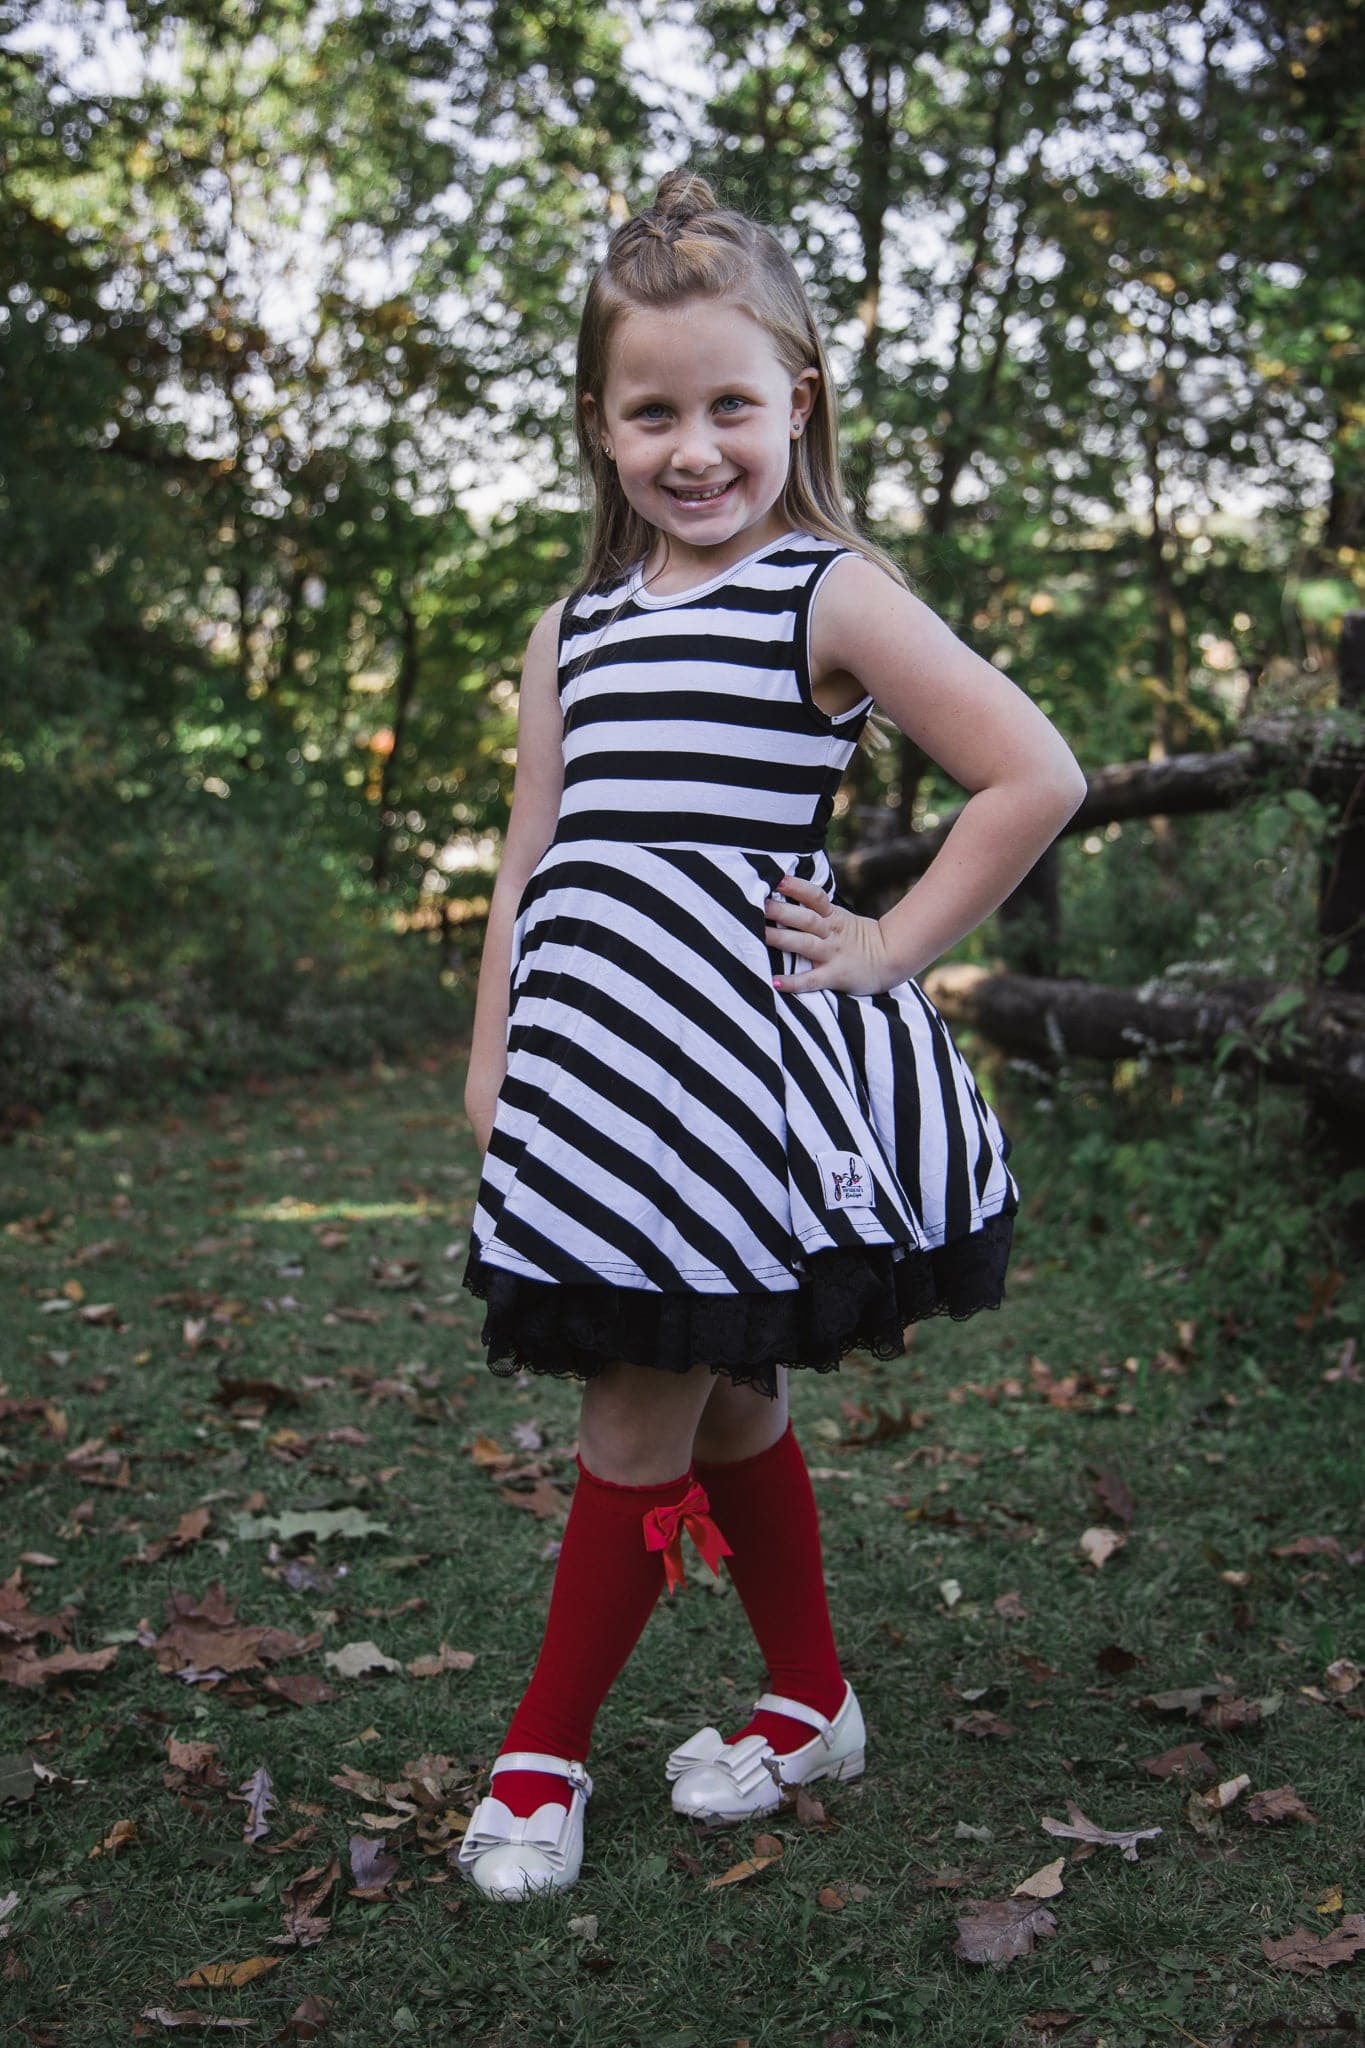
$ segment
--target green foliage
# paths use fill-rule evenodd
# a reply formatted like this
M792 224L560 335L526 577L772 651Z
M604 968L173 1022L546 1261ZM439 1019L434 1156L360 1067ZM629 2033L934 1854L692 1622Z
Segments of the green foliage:
M494 8L485 34L429 0L271 10L129 1L117 84L35 5L1 6L0 86L0 895L6 1048L0 1087L34 1104L355 1053L447 1015L453 951L401 937L412 918L485 895L512 793L518 663L536 615L575 580L580 532L570 398L575 312L612 225L648 197L655 164L690 156L792 248L831 346L853 498L928 601L1035 698L1087 765L1224 742L1285 673L1325 673L1365 558L1360 330L1359 9L1332 4L1309 27L1260 11L1227 39L1194 7L1114 6L1092 34L1072 8L1035 7L993 40L971 6L868 6L848 15L710 0L695 10L701 83L657 96L627 59L630 24L576 0L552 13ZM1307 952L1249 904L1225 927L1157 852L1136 864L1118 928L1081 902L1068 934L1078 973L1212 952ZM1312 820L1257 809L1217 829L1269 859ZM859 803L895 798L911 748L860 762ZM929 763L918 792L940 809L961 794ZM91 49L115 12L90 9ZM1197 858L1226 889L1211 843Z
M1037 2039L1040 2013L1072 2013L1111 2048L1341 2036L1352 1964L1306 1975L1270 1966L1261 1944L1307 1926L1327 1935L1354 1906L1361 1829L1360 1692L1334 1694L1328 1664L1360 1658L1358 1385L1348 1375L1362 1286L1326 1261L1313 1177L1291 1172L1293 1101L1217 1086L1204 1069L1112 1091L1080 1071L1046 1086L985 1053L986 1086L1014 1138L1024 1203L1001 1312L921 1324L905 1357L789 1376L792 1416L813 1477L836 1642L869 1724L865 1776L811 1787L824 1814L701 1835L670 1811L662 1759L700 1726L739 1727L766 1679L735 1587L697 1567L675 1599L661 1598L595 1722L582 1877L569 1893L508 1908L480 1899L444 1860L536 1660L562 1518L537 1519L472 1451L490 1437L570 1498L580 1390L570 1382L497 1380L482 1364L479 1306L457 1286L478 1157L461 1113L459 1060L284 1085L98 1130L63 1112L0 1153L1 1283L12 1306L3 1445L11 1516L0 1568L36 1613L69 1614L74 1648L118 1648L109 1669L42 1687L0 1686L0 1896L11 1894L5 2012L13 2031L87 2048L133 2039L148 2007L240 2020L252 2046L286 2036L305 1995L328 1999L335 2048L413 2041L498 2048L871 2044L985 2048ZM293 1659L193 1680L158 1668L146 1638L218 1582L240 1625L322 1640ZM997 1969L953 1953L966 1899L1001 1900L1064 1853L1054 1937ZM1143 1696L1210 1683L1280 1710L1223 1728L1145 1710ZM281 1949L289 1888L336 1857L341 1870L311 1947ZM1049 1836L1071 1799L1099 1828L1160 1828L1131 1861ZM350 1858L357 1834L397 1857L396 1881L362 1898ZM1270 1827L1248 1811L1254 1794L1290 1784L1315 1820ZM407 1800L399 1782L423 1756L448 1760L455 1794ZM222 1776L177 1789L171 1742L211 1744ZM284 1962L236 1988L183 1984L196 1970L283 1954ZM239 1788L265 1765L279 1805L254 1843ZM1156 1776L1149 1761L1197 1738L1212 1762L1208 1776ZM347 1679L326 1658L367 1639L399 1668ZM215 1399L243 1364L294 1402ZM1096 1522L1123 1529L1124 1547L1097 1571L1078 1542ZM710 1884L774 1834L782 1854L746 1882ZM118 1320L87 1324L63 1290L77 1273ZM1241 1798L1203 1817L1190 1795L1246 1773ZM473 1662L424 1679L407 1668L446 1643ZM326 1679L328 1697L292 1705L275 1675ZM400 1260L422 1273L415 1293L386 1291L375 1271ZM64 1454L103 1445L131 1487ZM209 1512L203 1539L174 1547L181 1516ZM91 1855L121 1820L137 1833L118 1854ZM961 1715L994 1711L1005 1732L982 1738ZM372 1773L386 1797L346 1789ZM1266 1238L1287 1250L1267 1276Z

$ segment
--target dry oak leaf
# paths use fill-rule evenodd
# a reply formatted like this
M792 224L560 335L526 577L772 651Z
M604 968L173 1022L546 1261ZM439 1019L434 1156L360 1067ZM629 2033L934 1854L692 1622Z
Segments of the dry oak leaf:
M1126 1482L1121 1475L1109 1468L1104 1468L1094 1473L1095 1491L1102 1506L1118 1521L1129 1525L1134 1519L1136 1510L1132 1494Z
M329 2024L334 2001L310 1994L300 2002L279 2034L273 2037L275 2041L310 2041L316 2038Z
M117 1821L102 1842L91 1848L88 1856L93 1859L105 1855L114 1855L137 1839L137 1827L135 1822L129 1819L122 1819Z
M733 1865L724 1872L708 1880L705 1889L713 1889L747 1880L781 1858L783 1850L780 1840L769 1834L760 1834L755 1838L753 1855Z
M832 1913L842 1911L846 1905L852 1902L860 1902L871 1896L872 1888L865 1884L842 1881L837 1885L823 1886L818 1893L816 1903L821 1910Z
M127 1564L146 1564L160 1561L168 1552L179 1551L206 1536L211 1518L211 1509L202 1506L182 1514L174 1531L166 1538L153 1541L142 1551L124 1558L121 1562Z
M1251 1781L1248 1774L1242 1773L1231 1779L1221 1782L1205 1792L1194 1791L1190 1794L1188 1805L1207 1812L1219 1812L1232 1805L1249 1786Z
M436 1654L411 1660L405 1667L408 1675L417 1678L428 1678L453 1670L468 1671L476 1660L475 1653L454 1648L443 1640Z
M1328 1691L1337 1696L1347 1695L1360 1685L1362 1678L1360 1667L1350 1660L1345 1658L1336 1660L1327 1667L1324 1673L1324 1681Z
M952 1952L964 1961L1000 1967L1020 1955L1032 1953L1038 1939L1052 1936L1056 1931L1055 1917L1042 1903L1026 1898L1009 1898L998 1900L965 1900L965 1911L955 1918L959 1936Z
M104 1672L116 1659L121 1646L116 1644L97 1651L81 1653L70 1646L44 1658L31 1648L24 1648L12 1654L0 1654L0 1681L28 1688L37 1687L51 1679Z
M1302 1801L1293 1786L1285 1785L1256 1792L1247 1803L1245 1811L1249 1820L1264 1824L1276 1824L1288 1821L1301 1821L1311 1825L1318 1825L1318 1818Z
M219 1788L227 1782L225 1773L219 1761L216 1745L206 1742L182 1742L172 1734L167 1736L167 1768L163 1773L163 1782L168 1789L181 1790L192 1784L197 1788Z
M1123 1533L1103 1526L1093 1526L1086 1529L1079 1538L1079 1545L1088 1562L1098 1569L1127 1542Z
M285 1915L286 1932L267 1938L272 1945L307 1947L315 1945L331 1932L331 1921L322 1913L333 1888L340 1881L340 1861L334 1857L327 1866L314 1866L304 1873L280 1895L280 1903Z
M1197 1741L1172 1748L1155 1757L1137 1760L1140 1768L1159 1778L1190 1774L1207 1775L1214 1773L1215 1765L1201 1743Z
M1193 1719L1202 1714L1206 1700L1217 1698L1226 1690L1222 1683L1213 1683L1141 1696L1136 1703L1138 1709L1147 1709L1159 1713L1182 1713Z
M307 1673L275 1674L265 1675L261 1683L262 1690L282 1698L291 1705L302 1707L324 1703L335 1697L333 1688L319 1674Z
M231 1795L234 1799L243 1798L247 1808L242 1839L248 1842L256 1842L269 1832L268 1813L278 1805L273 1789L273 1782L266 1766L262 1763L251 1776L240 1784L237 1795Z
M531 1512L539 1520L558 1518L567 1514L568 1502L551 1480L541 1478L527 1491L518 1490L506 1485L496 1487L500 1498L511 1506Z
M1320 1536L1301 1536L1284 1545L1271 1547L1270 1555L1280 1557L1296 1557L1320 1554L1341 1555L1342 1546L1338 1538L1332 1535Z
M1054 1897L1063 1891L1062 1873L1066 1860L1063 1855L1037 1871L1014 1888L1011 1896L1038 1899Z
M159 1669L171 1675L212 1670L227 1673L248 1670L285 1657L303 1654L320 1646L324 1638L321 1630L304 1637L274 1626L239 1624L221 1582L213 1582L197 1604L190 1593L173 1589L166 1600L167 1628L149 1643Z
M374 1671L398 1672L403 1668L398 1661L387 1656L370 1640L348 1643L340 1651L324 1653L324 1663L343 1677L352 1678Z
M283 1959L258 1956L235 1963L205 1964L176 1981L176 1988L237 1988L249 1983L268 1970L278 1966Z
M1160 1826L1144 1829L1122 1830L1107 1830L1099 1827L1087 1818L1073 1800L1067 1799L1069 1822L1065 1823L1048 1816L1041 1817L1040 1824L1045 1831L1060 1838L1068 1838L1096 1846L1115 1846L1121 1849L1125 1860L1138 1861L1137 1841L1158 1836L1164 1831Z
M1016 1727L988 1710L974 1710L965 1714L950 1717L950 1726L953 1730L978 1738L991 1738L1004 1739L1016 1732Z
M171 2009L160 2005L142 2009L141 2018L154 2021L167 2028L192 2027L218 2029L245 2029L251 2024L247 2019L206 2014L193 2009ZM146 2029L137 2027L135 2034L145 2035Z
M349 1838L349 1853L354 1884L349 1895L368 1900L385 1898L387 1885L397 1876L401 1867L399 1859L388 1851L388 1845L381 1839L352 1834Z
M1321 1938L1303 1927L1282 1938L1262 1937L1263 1953L1271 1964L1308 1975L1350 1960L1365 1947L1365 1914L1353 1914L1343 1919L1337 1927Z

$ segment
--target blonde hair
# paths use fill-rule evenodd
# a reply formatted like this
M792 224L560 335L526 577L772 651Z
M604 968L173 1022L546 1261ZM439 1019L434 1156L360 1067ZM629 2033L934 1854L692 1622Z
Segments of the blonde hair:
M779 361L793 379L813 365L820 379L804 431L792 446L789 476L779 507L789 526L840 543L872 560L906 589L910 582L896 562L859 531L845 502L838 443L838 414L828 362L805 292L792 260L770 228L719 202L708 180L680 167L662 176L653 205L618 227L588 287L579 326L573 416L584 480L591 485L591 524L577 594L622 579L654 544L657 530L632 507L585 408L584 397L592 398L598 419L602 418L611 338L620 316L635 308L670 307L697 295L724 301L743 310L768 333ZM862 744L884 747L895 728L876 725L874 713L863 725Z

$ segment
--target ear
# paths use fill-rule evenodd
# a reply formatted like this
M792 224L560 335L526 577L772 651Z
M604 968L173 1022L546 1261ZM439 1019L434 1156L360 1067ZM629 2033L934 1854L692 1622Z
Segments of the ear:
M804 428L809 419L821 381L819 372L813 365L806 368L792 383L791 407L793 419Z

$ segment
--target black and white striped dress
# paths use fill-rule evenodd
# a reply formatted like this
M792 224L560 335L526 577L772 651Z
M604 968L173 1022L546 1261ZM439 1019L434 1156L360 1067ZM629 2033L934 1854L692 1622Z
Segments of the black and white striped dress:
M464 1285L487 1306L482 1336L491 1369L589 1377L616 1358L678 1372L699 1361L773 1394L778 1365L831 1370L851 1348L898 1356L912 1320L1000 1307L1019 1194L1006 1162L1011 1145L938 1011L911 978L878 995L774 989L773 974L800 975L811 963L765 943L766 897L785 873L811 879L844 904L824 843L836 793L873 699L832 718L812 698L808 643L811 596L844 547L794 530L693 589L657 597L641 588L642 564L612 586L574 594L562 610L558 670L566 774L556 831L518 900L512 947L506 1068L474 1211Z

